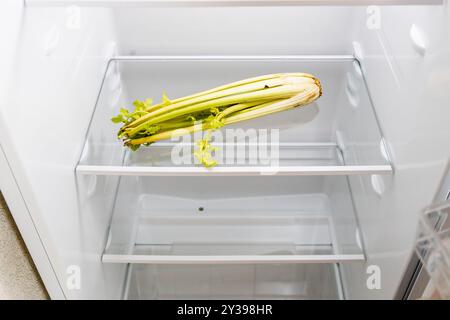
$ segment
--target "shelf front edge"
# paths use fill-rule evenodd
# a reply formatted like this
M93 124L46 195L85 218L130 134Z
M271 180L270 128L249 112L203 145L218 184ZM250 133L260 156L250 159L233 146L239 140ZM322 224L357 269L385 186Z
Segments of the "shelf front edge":
M102 263L123 263L146 264L303 264L312 263L316 264L323 263L334 263L356 261L365 261L365 256L362 254L324 255L314 255L282 256L273 255L269 256L260 256L256 255L252 256L181 256L147 255L131 255L109 254L103 254L102 259Z
M209 169L201 167L153 167L135 166L131 167L117 166L102 166L78 165L75 173L83 175L108 175L131 176L248 176L269 175L277 176L282 175L286 176L313 175L340 175L375 174L388 174L392 173L392 167L388 165L338 166L301 166L279 167L218 167Z

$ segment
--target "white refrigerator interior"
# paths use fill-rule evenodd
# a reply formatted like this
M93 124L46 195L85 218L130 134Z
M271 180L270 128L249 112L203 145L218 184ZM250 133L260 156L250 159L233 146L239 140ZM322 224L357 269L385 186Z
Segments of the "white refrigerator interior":
M5 0L0 5L1 66L0 83L0 187L52 299L229 299L390 299L404 296L402 285L414 249L422 209L444 199L440 187L449 167L450 147L450 8L446 1L378 1L380 5L366 5L353 1L232 2L224 1L75 1ZM320 78L324 95L312 105L234 125L245 130L279 129L279 161L276 170L268 164L241 163L206 169L198 165L176 165L171 160L172 143L166 141L130 153L116 137L118 127L109 120L123 107L129 107L135 99L152 98L157 101L163 92L174 98L253 76L283 72L308 72ZM379 271L379 280L372 282L370 276Z

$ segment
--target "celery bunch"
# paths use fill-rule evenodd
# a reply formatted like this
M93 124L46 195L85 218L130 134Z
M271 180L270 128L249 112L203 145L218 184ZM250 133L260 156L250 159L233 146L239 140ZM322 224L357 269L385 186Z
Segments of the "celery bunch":
M115 123L124 123L118 133L118 137L124 141L125 145L133 150L137 150L142 145L147 146L154 142L203 130L214 130L223 126L308 104L319 98L322 92L320 81L312 75L303 73L282 73L255 77L224 85L199 93L171 100L164 94L161 103L153 104L151 98L144 101L137 100L133 103L135 108L132 113L125 109L120 109L120 114L110 119ZM215 165L214 161L207 155L209 150L208 139L199 142L200 151L195 154L206 167Z

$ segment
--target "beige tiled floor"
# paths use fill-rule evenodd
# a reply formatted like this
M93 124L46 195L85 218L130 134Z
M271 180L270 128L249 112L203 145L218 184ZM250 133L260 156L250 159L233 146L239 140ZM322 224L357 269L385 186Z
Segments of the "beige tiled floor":
M0 299L48 299L48 296L36 270L32 260L20 235L3 197L0 192Z

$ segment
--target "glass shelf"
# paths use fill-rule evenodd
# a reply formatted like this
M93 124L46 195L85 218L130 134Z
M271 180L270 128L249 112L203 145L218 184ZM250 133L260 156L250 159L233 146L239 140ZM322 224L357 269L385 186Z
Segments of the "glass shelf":
M346 176L314 176L292 179L288 177L272 176L265 178L265 184L258 183L258 177L219 177L212 179L205 177L128 177L120 177L119 187L115 192L113 210L108 241L101 259L105 263L209 265L232 264L329 264L343 262L364 262L365 256L359 238L358 227ZM97 182L101 196L106 183ZM91 197L91 203L96 201Z
M77 173L83 175L147 175L151 176L242 175L318 175L387 174L393 172L359 64L350 56L287 56L173 56L117 57L111 60L108 66L91 121L82 155L76 169ZM216 167L207 169L198 164L193 156L198 138L188 136L179 141L161 141L133 152L126 149L116 137L118 126L111 123L110 119L122 107L129 107L135 99L157 98L165 91L172 97L178 97L237 80L263 74L298 71L311 73L320 78L325 93L316 103L300 108L225 127L216 132L213 141L219 147L214 157L220 162ZM245 134L224 144L216 137L227 137L229 130L239 130Z

